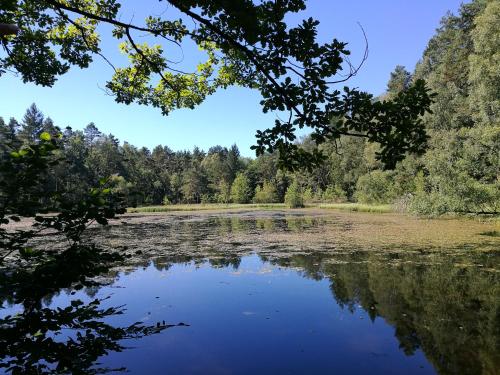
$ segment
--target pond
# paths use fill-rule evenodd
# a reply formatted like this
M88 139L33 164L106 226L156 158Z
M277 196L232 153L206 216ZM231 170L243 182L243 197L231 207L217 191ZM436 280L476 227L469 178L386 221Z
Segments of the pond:
M284 211L155 215L127 215L104 229L92 228L88 236L104 247L120 248L132 256L100 279L101 286L77 291L60 291L44 301L54 311L77 299L87 303L98 300L101 309L123 306L121 313L89 316L112 327L128 326L136 322L153 327L152 335L131 335L119 342L123 347L91 361L82 361L83 373L91 373L92 369L126 369L133 374L325 374L496 374L500 368L500 243L496 224L464 220L421 220L400 215L312 212L299 210L293 214ZM79 334L62 332L57 342L76 338ZM21 307L5 305L1 315L11 314ZM86 338L93 345L99 345L98 335Z

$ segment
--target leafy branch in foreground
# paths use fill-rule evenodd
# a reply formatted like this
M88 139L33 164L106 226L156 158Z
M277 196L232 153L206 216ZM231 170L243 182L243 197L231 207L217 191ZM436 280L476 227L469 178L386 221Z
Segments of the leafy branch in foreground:
M163 2L177 13L178 18L148 15L142 24L123 22L119 16L122 3L115 0L50 0L36 1L8 0L1 5L0 23L17 24L20 30L17 36L0 36L5 55L0 60L0 73L13 70L21 75L24 81L52 87L59 75L65 74L72 65L87 69L96 54L102 57L112 66L114 73L105 86L119 103L136 103L158 107L164 115L177 108L193 108L218 89L236 85L257 89L261 92L263 111L286 112L288 120L277 120L272 128L257 133L257 144L253 147L257 154L279 151L281 166L293 169L322 160L321 152L310 152L296 146L296 128L309 127L317 144L346 135L363 138L382 145L378 158L391 168L408 153L422 154L427 138L419 116L429 111L432 97L421 80L394 99L376 102L372 95L345 87L341 90L335 89L335 85L345 82L360 70L350 63L347 44L334 39L329 44L317 42L318 21L310 18L291 26L284 21L289 15L306 9L305 0L264 1L238 0L179 1L171 0ZM189 39L204 51L205 60L199 62L195 70L188 70L168 58L173 48L183 48ZM111 37L116 39L129 62L125 67L116 67L101 49L100 25L111 26ZM147 35L147 42L139 43L136 38ZM367 48L363 60L367 58Z
M0 320L0 368L12 374L93 374L121 370L102 367L96 361L111 351L121 351L125 349L123 340L138 338L160 332L171 326L164 323L150 326L138 322L126 327L115 327L102 320L112 315L121 314L125 311L123 306L101 308L102 299L95 299L88 303L77 300L69 301L69 306L53 308L47 306L46 299L64 289L70 291L101 284L95 278L104 274L125 259L127 255L101 249L87 240L82 240L83 231L94 222L105 226L116 214L124 213L123 199L107 187L108 179L102 179L99 187L91 189L87 197L77 202L72 202L59 192L43 189L43 183L51 167L60 162L58 137L43 131L38 142L10 151L5 146L0 161L0 309L6 304L16 305L23 310L15 315L1 315ZM51 238L51 245L43 248L32 243L42 234ZM17 227L7 226L22 220L33 222Z

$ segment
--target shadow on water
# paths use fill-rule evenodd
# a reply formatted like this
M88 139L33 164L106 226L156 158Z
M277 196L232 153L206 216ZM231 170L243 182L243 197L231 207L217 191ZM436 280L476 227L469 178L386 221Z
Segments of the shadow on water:
M2 313L0 348L3 364L15 357L32 362L38 373L71 373L70 363L82 373L97 373L104 370L129 368L133 373L171 371L177 373L319 373L348 370L375 373L495 374L500 366L500 297L499 252L494 250L496 243L485 242L486 251L478 242L457 244L448 249L416 246L400 247L393 243L383 248L367 248L352 238L324 240L328 233L352 231L359 224L333 217L303 217L276 213L257 218L251 215L188 217L134 221L97 230L91 235L110 248L123 247L130 257L99 279L101 284L76 293L77 300L70 301L76 291L58 291L34 317L28 314L15 315L16 305L4 306ZM164 320L184 321L191 325L184 330L170 330L141 341L134 340L170 327ZM116 354L126 348L127 338L135 348L126 357ZM251 363L241 357L244 353L257 359ZM137 365L153 357L154 361L142 367ZM293 355L296 345L311 349L300 349ZM112 302L123 304L118 307L110 307ZM368 341L353 344L362 337ZM279 311L281 319L273 318Z

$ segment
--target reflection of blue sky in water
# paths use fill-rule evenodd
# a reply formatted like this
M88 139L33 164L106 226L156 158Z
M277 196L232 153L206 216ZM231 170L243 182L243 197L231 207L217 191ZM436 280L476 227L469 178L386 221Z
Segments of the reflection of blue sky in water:
M264 373L351 373L415 374L433 373L433 369L419 350L412 356L405 355L394 335L394 328L380 318L371 321L369 315L357 305L354 312L340 307L332 296L329 279L317 281L305 277L296 269L270 265L262 262L257 255L243 257L239 268L229 267L213 268L209 265L175 264L167 271L159 271L152 266L121 276L114 286L120 288L102 288L98 296L114 293L108 304L114 305L127 304L127 314L109 319L112 324L129 324L135 321L155 322L164 320L168 323L188 322L189 327L174 327L159 335L144 338L134 343L128 343L136 348L104 358L104 363L113 367L125 366L133 373L141 374L178 373L243 373L247 374Z
M71 299L89 300L111 296L102 307L126 305L126 314L109 316L104 320L114 327L124 327L138 321L148 325L185 323L190 326L172 327L158 334L137 340L125 340L122 345L134 348L102 358L102 367L126 367L135 374L152 373L237 373L355 373L386 374L390 373L493 374L500 365L498 350L498 313L500 298L498 238L486 234L496 229L491 224L451 220L419 220L398 215L331 214L309 217L272 212L217 214L126 216L127 225L112 225L102 230L90 230L90 237L102 245L125 250L131 257L103 279L111 286L90 289L72 295ZM47 300L51 307L67 307L68 295L63 293ZM14 310L0 310L0 317ZM59 339L68 334L65 328Z

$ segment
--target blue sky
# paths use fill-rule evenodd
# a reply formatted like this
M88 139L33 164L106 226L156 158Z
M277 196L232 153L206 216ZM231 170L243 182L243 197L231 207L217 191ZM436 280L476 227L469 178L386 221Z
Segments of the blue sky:
M53 88L45 88L23 83L20 78L10 75L0 76L0 115L6 119L13 117L20 119L28 106L33 102L60 127L70 126L75 129L81 129L90 122L94 122L102 132L113 134L120 139L140 147L145 146L151 148L159 144L167 145L175 150L190 149L196 146L206 149L217 144L228 146L236 142L243 156L253 156L250 146L254 144L256 131L273 125L275 114L262 114L259 102L259 93L248 89L234 88L219 91L194 110L178 110L167 116L162 116L159 110L142 106L118 104L101 89L113 72L98 56L91 67L85 70L74 69L60 78ZM369 42L369 57L362 70L347 84L378 95L384 91L390 73L396 65L405 65L411 72L442 18L448 10L456 12L462 2L457 0L372 0L335 1L331 0L309 0L307 10L301 14L304 18L310 16L320 21L319 38L324 42L334 39L349 42L353 62L359 61L364 50L364 41L358 23L365 29ZM119 60L113 40L104 38L104 46L110 56ZM158 2L153 0L141 2L141 9L158 9ZM187 61L197 56L189 48L183 48ZM134 22L139 24L142 14L134 12Z

